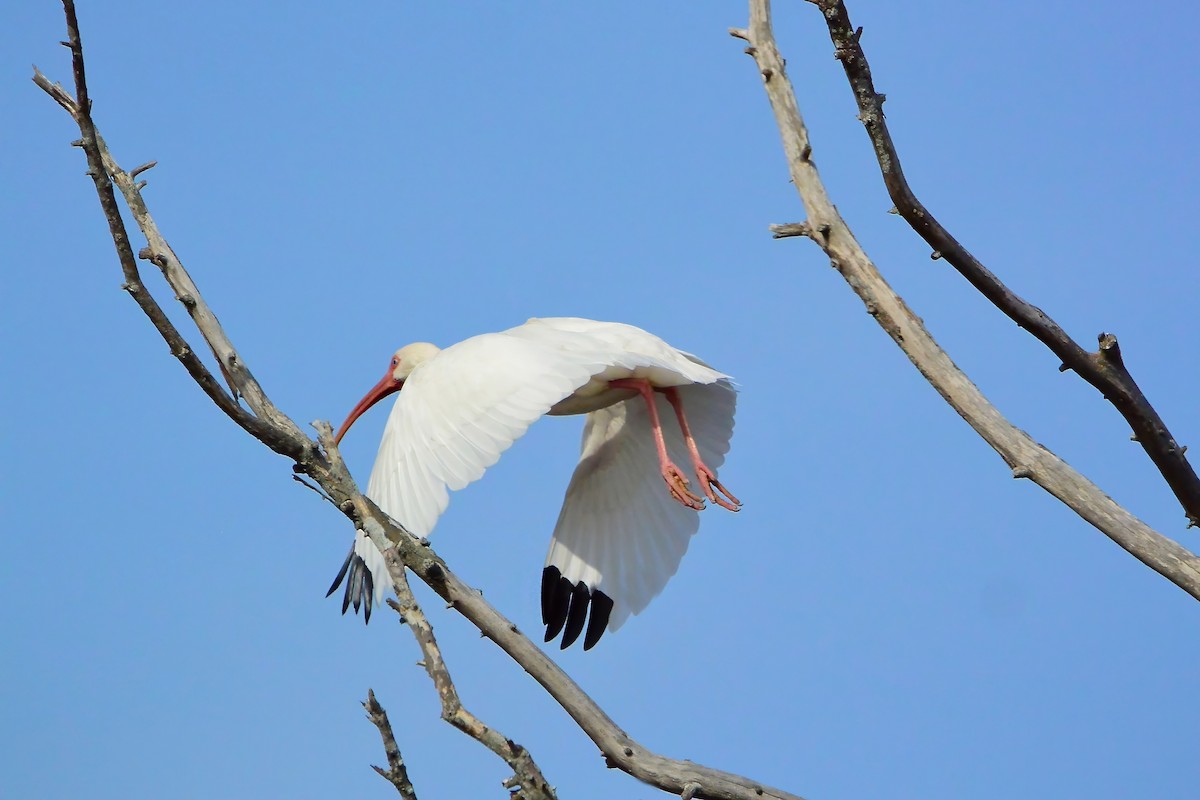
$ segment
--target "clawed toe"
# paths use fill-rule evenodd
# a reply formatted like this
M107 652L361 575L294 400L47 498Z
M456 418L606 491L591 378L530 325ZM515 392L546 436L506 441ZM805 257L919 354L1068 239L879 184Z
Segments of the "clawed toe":
M726 489L707 466L699 465L697 473L703 491L710 501L730 511L739 511L742 504L730 491Z
M668 487L673 498L686 507L701 511L705 506L703 498L688 489L689 483L672 463L663 469L662 475Z

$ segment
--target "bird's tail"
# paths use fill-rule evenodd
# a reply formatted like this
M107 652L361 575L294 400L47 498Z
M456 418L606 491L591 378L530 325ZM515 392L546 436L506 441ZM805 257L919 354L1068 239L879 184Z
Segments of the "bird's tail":
M391 582L383 555L363 532L359 530L348 555L327 593L327 597L333 594L345 580L346 585L342 606L343 615L352 605L356 614L362 607L364 614L364 622L369 622L373 606L382 604Z

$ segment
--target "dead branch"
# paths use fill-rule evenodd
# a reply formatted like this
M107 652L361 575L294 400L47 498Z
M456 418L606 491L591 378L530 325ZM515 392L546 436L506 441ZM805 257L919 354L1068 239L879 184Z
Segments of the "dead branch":
M812 147L772 31L769 0L750 0L750 27L730 31L731 35L749 42L746 52L753 57L772 107L793 181L807 213L806 236L816 243L866 306L868 312L904 352L935 389L1011 467L1014 477L1031 479L1127 551L1196 598L1200 600L1200 558L1133 516L1077 471L1004 418L931 337L921 321L887 283L861 247L831 201L811 157ZM828 15L844 8L839 0L814 0ZM958 245L942 231L947 240L936 247L947 259ZM858 48L857 33L843 33L844 47ZM1048 323L1049 318L1029 305L1025 311ZM882 113L867 128L882 127ZM881 100L870 90L876 113ZM859 64L860 56L838 55ZM895 174L899 174L899 162L894 160Z
M1063 371L1070 369L1101 392L1129 423L1134 435L1179 500L1192 527L1200 524L1200 478L1185 457L1186 447L1179 446L1118 355L1115 335L1100 333L1098 352L1089 352L1079 345L1046 313L1015 294L952 236L917 198L906 180L883 110L884 96L876 91L870 67L860 42L862 30L853 28L843 0L817 0L835 48L835 56L842 64L859 108L859 118L870 138L886 187L897 213L946 261L958 271L997 308L1049 348L1061 362Z
M526 748L510 739L491 726L486 725L462 705L457 690L442 656L431 625L418 604L408 583L404 565L397 560L394 550L389 550L388 564L398 601L389 600L388 604L397 612L402 622L409 626L423 654L422 664L437 690L442 708L441 718L490 749L506 762L515 774L503 783L517 800L557 800L557 796Z
M395 589L400 593L404 567L408 568L512 658L558 702L601 751L608 765L669 793L718 800L757 800L764 798L799 800L796 796L758 784L750 779L681 760L670 759L650 752L621 730L570 678L510 622L453 573L427 543L416 539L359 492L338 452L328 422L317 423L319 446L272 403L238 354L196 286L159 231L141 195L141 185L115 162L95 127L88 95L82 45L73 0L63 0L76 89L73 97L35 68L34 81L72 115L82 134L81 145L125 275L126 288L196 382L233 421L272 450L295 461L294 472L310 477L354 524L366 532L387 558ZM113 189L115 181L148 243L144 256L159 266L233 385L231 393L222 388L144 287ZM238 404L235 394L245 396L250 412Z
M415 789L408 775L407 768L395 739L387 714L375 697L373 690L369 689L367 699L363 704L368 718L379 730L389 765L388 771L372 764L377 774L390 782L397 790L403 800L417 800Z

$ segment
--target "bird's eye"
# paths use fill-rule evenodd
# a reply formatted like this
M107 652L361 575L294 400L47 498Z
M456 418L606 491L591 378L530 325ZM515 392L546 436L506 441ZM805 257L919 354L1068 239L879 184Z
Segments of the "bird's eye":
M397 357L393 357L391 361L391 365L393 368L398 366L400 362L399 358Z

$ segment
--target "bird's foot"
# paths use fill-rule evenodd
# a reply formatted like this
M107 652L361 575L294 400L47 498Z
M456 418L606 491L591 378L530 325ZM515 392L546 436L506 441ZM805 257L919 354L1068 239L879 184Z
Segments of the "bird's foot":
M673 498L686 507L699 511L705 508L704 499L688 490L689 482L674 464L668 461L662 467L662 476Z
M701 462L696 464L697 476L705 496L714 503L728 510L738 512L743 503L724 487L709 468Z

